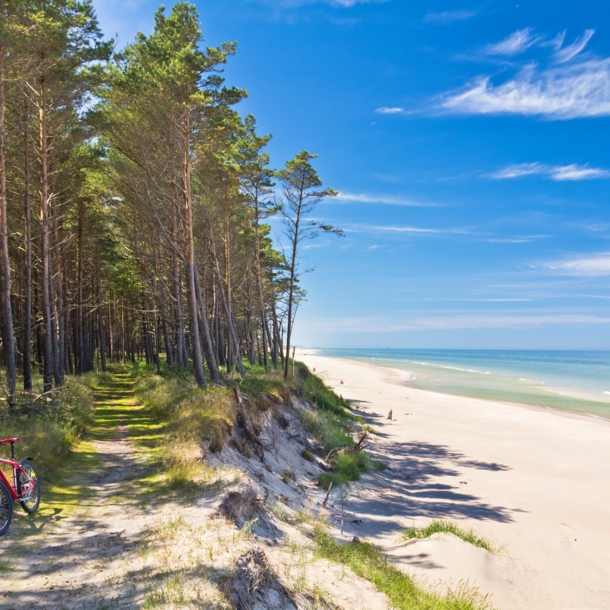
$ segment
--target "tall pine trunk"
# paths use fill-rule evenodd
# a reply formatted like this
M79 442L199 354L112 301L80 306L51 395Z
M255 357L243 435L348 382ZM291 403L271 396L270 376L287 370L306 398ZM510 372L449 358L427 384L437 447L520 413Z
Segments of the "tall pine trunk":
M42 270L41 274L42 296L42 307L44 331L43 344L43 382L44 392L52 390L53 374L53 352L50 277L51 273L50 264L49 209L50 196L49 179L48 132L47 121L47 86L44 74L40 80L41 93L40 97L39 118L41 186L41 248Z
M30 165L29 142L29 128L30 108L29 103L26 99L24 110L24 224L25 272L23 339L23 363L24 391L28 392L32 391L31 350L32 318L32 249L31 206L30 187Z
M11 276L8 239L7 196L6 187L5 130L5 63L6 49L3 44L0 48L0 244L2 269L1 278L1 300L3 327L4 357L6 369L7 401L10 407L14 407L16 387L15 346L11 298Z
M192 197L191 188L190 163L190 120L188 111L185 111L183 125L183 141L182 174L184 197L186 228L186 248L187 291L191 320L191 336L193 363L197 383L201 388L206 386L204 374L202 351L199 332L197 300L195 278L198 273L196 265L193 225Z

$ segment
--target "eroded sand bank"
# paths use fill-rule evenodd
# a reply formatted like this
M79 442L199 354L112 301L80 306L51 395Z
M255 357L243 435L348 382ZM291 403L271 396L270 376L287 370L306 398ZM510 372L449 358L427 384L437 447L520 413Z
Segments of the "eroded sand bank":
M380 434L372 450L391 467L391 471L365 476L350 495L346 538L358 536L380 545L406 569L432 582L453 586L465 581L490 595L498 610L559 609L585 610L610 608L610 423L592 418L498 402L445 395L409 388L402 385L409 373L341 359L318 356L314 351L302 350L296 355L348 400L358 401L357 409ZM450 536L438 535L433 539L406 543L399 541L400 530L408 526L426 524L432 518L450 518L503 546L503 552L493 555ZM393 421L387 420L388 411L393 410Z

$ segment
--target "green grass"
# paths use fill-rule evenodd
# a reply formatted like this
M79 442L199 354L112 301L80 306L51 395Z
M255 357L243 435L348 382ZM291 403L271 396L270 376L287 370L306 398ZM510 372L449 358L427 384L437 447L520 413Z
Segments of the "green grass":
M366 542L352 542L345 544L338 542L320 527L315 529L314 538L316 545L316 556L347 566L357 575L367 580L388 597L391 607L401 610L491 610L492 607L486 599L475 591L469 591L463 587L455 591L442 595L421 588L414 580L394 566L378 548Z
M296 387L300 394L313 405L314 409L300 413L304 428L314 438L322 444L325 454L329 454L332 450L352 447L356 444L354 438L356 431L355 423L361 423L362 419L351 412L350 404L326 386L320 378L310 373L305 364L297 363ZM334 463L333 471L321 473L318 483L327 490L332 481L333 487L344 486L359 479L362 475L373 470L380 470L384 468L383 464L371 459L366 451L354 452L347 450L337 454L332 458Z
M341 419L362 422L362 418L353 414L349 402L337 395L332 389L328 388L320 378L310 372L304 364L298 362L297 377L300 382L298 388L303 397L310 402L316 407L324 411L330 412Z
M473 545L494 553L498 551L497 547L484 537L478 536L472 529L465 530L455 523L449 520L444 520L434 520L426 526L422 528L409 528L403 531L402 535L405 540L420 539L425 539L437 533L449 533Z
M331 482L334 488L347 485L351 482L359 479L361 475L371 470L371 460L365 452L345 452L338 455L334 459L336 464L331 472L324 472L319 475L319 483L323 489L328 489Z
M229 427L234 424L235 414L232 386L238 383L245 400L245 407L252 413L267 410L270 406L288 403L291 393L298 393L315 407L300 414L305 429L322 444L326 454L335 449L354 446L355 424L362 420L351 412L349 403L327 387L319 377L312 375L304 364L296 362L294 375L286 386L281 369L265 372L261 366L249 366L246 378L242 380L236 374L224 375L223 382L227 387L209 386L203 389L197 387L191 376L164 368L161 375L150 365L136 362L131 371L135 380L135 394L150 414L164 425L162 454L168 481L176 490L191 484L202 464L195 456L196 451L188 451L204 439L210 439L210 451L217 451L221 449ZM365 451L357 452L344 451L333 458L335 464L332 472L322 473L319 482L326 490L332 481L334 487L343 486L358 479L365 473L384 466L371 459ZM250 448L245 444L240 450L249 457Z

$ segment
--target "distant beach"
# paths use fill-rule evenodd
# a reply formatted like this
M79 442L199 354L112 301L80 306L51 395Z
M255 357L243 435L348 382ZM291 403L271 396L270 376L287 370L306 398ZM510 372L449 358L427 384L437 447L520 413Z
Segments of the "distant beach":
M555 362L534 353L494 352L485 362L481 352L428 352L353 350L338 351L303 349L296 356L346 399L374 431L371 453L389 467L385 472L367 474L353 486L347 508L345 540L357 536L380 546L401 568L430 584L454 588L463 582L480 589L498 610L610 610L610 525L607 512L610 505L610 421L576 412L610 411L610 404L559 394L565 384L569 392L606 396L594 376L604 370L607 353L555 353ZM433 519L451 519L503 548L496 555L445 533L423 540L400 541L403 528L425 526ZM493 393L494 400L452 395L448 392ZM537 409L516 403L530 396L540 396ZM421 390L416 384L429 385L437 391ZM545 392L545 383L553 383L553 391Z
M309 349L308 353L315 353L321 356L344 358L374 365L403 370L411 373L410 377L403 382L410 387L454 395L505 401L535 406L561 409L610 419L610 351L472 350L356 349Z

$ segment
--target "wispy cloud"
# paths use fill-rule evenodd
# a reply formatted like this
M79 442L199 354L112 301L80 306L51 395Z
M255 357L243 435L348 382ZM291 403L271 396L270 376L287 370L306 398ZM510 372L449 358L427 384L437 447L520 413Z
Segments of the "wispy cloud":
M532 237L512 238L491 238L479 240L480 241L491 243L514 244L528 243L537 239L549 236L530 236Z
M521 164L512 164L499 170L483 175L486 177L494 179L512 179L535 175L542 175L555 181L575 181L606 178L610 178L610 170L592 167L585 165L571 164L563 166L551 166L540 163L525 163Z
M605 169L589 167L588 165L583 166L575 164L570 164L570 165L555 167L550 169L550 175L553 180L560 181L571 181L604 178L610 178L610 171Z
M470 314L466 315L451 315L417 318L401 323L382 318L366 317L319 319L310 321L307 327L317 330L325 330L330 332L371 333L427 330L467 329L490 328L509 328L554 325L591 325L610 324L610 317L605 317L590 315L568 314L504 315L487 315Z
M344 231L347 233L407 233L418 234L439 234L445 232L438 229L423 228L406 226L392 226L376 225L354 224L343 226Z
M555 53L554 58L557 63L563 63L568 61L583 51L588 42L596 31L592 29L588 29L570 45L562 49L561 48L562 44L559 45L559 50ZM563 43L564 38L562 38L560 43Z
M407 112L401 107L380 107L375 110L376 113L381 114L407 114Z
M426 23L432 23L447 24L472 18L477 14L477 11L467 10L455 10L453 11L449 11L438 13L431 12L425 15L423 21Z
M485 48L485 53L489 55L497 55L512 56L521 54L537 42L538 37L534 36L532 28L526 28L515 32L500 42L490 45Z
M325 4L340 7L349 8L359 4L378 3L383 3L389 0L260 0L258 1L275 7L294 8L302 6L320 4Z
M496 179L512 179L541 173L545 171L545 166L539 163L525 163L521 164L512 164L506 167L491 173L485 174L485 177Z
M462 90L446 93L441 99L439 108L446 112L458 114L518 114L528 116L542 116L549 119L564 120L576 118L606 116L610 115L610 58L580 54L595 31L587 30L572 45L562 48L564 36L545 42L534 36L529 28L515 33L503 41L487 48L487 53L515 55L537 42L542 46L552 45L556 49L551 58L555 64L544 69L537 63L528 63L521 68L514 77L501 84L494 84L489 76L479 76Z
M583 277L601 277L610 275L610 251L589 256L585 256L552 262L541 265L543 267L562 274Z
M473 233L469 228L457 227L441 229L416 227L410 226L378 225L365 224L350 224L341 226L346 233L377 233L427 235L439 235L443 234L448 235L468 235Z
M337 196L328 201L331 203L338 201L361 203L381 204L401 206L424 207L435 207L435 204L420 202L401 197L384 195L354 194L356 193L339 192Z

